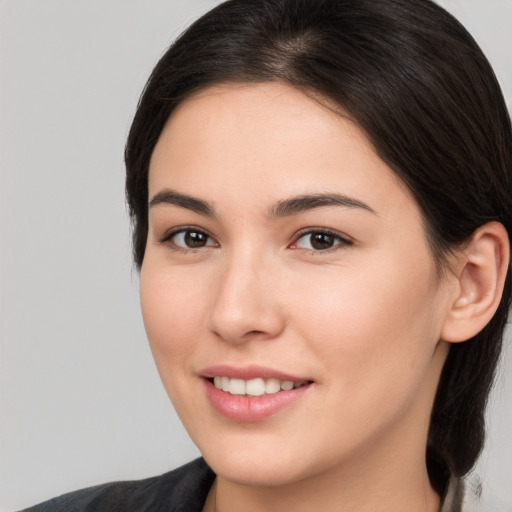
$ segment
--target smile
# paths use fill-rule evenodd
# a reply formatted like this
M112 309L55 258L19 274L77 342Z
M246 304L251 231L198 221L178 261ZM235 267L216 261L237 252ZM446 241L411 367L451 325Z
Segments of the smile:
M237 378L231 378L224 376L216 376L211 380L216 388L232 395L255 397L277 393L281 391L288 391L307 385L308 381L281 380L274 378L255 378L248 380Z
M258 422L282 412L291 407L297 402L302 402L305 396L310 394L315 387L315 382L302 376L293 375L276 370L258 366L250 366L238 369L228 365L218 365L203 370L200 375L208 401L215 411L223 417L238 422Z

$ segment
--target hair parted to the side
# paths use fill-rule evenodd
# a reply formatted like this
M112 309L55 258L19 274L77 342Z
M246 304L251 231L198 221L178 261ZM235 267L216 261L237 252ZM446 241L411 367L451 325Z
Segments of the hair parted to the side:
M367 134L378 154L411 189L423 213L428 241L436 262L442 267L445 255L469 238L478 227L491 220L500 221L512 236L512 134L510 117L492 68L473 39L457 20L430 0L233 0L223 3L195 22L168 50L153 71L140 100L126 146L127 198L133 225L134 258L138 268L142 264L147 237L148 169L153 149L166 122L175 107L194 92L214 84L281 81L338 106ZM461 477L472 468L483 446L485 405L494 377L511 297L511 278L509 270L501 303L491 322L474 339L452 346L442 374L431 419L426 460L433 485L438 489L445 469Z

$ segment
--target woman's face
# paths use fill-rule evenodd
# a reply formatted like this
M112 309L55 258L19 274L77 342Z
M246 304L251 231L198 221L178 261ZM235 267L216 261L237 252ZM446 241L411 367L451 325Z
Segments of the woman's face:
M423 461L430 410L447 347L439 339L451 294L448 278L439 278L427 244L419 208L406 187L376 154L360 130L351 122L287 85L275 84L218 86L202 91L181 104L168 121L152 156L149 178L149 232L141 276L141 301L146 330L161 378L184 425L210 465L220 475L235 482L270 485L294 482L330 471L370 467Z

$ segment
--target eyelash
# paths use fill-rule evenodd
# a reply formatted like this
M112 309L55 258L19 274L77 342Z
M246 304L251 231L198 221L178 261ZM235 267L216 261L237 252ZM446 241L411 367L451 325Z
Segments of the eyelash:
M316 235L326 235L333 238L335 242L333 246L325 249L311 249L301 248L304 250L314 255L330 253L347 247L353 245L353 241L340 235L339 233L325 228L318 228L314 229L308 228L298 233L291 245L290 248L295 250L300 249L296 244L304 237Z
M293 250L302 249L311 254L322 254L329 253L353 245L352 241L342 236L338 233L329 229L321 228L314 229L308 228L300 232L295 236L294 241L287 247ZM160 243L166 244L171 243L174 251L185 253L194 252L207 247L218 246L218 242L215 241L213 237L203 230L193 226L173 229L172 231L167 233L161 238ZM303 238L315 235L319 235L331 237L334 241L334 246L324 249L315 249L301 248L297 246L298 242ZM181 234L187 235L185 233L192 233L203 236L207 238L207 244L195 248L181 246L174 242L173 238ZM208 241L213 241L213 244L208 244Z
M206 247L218 246L218 243L214 240L212 236L205 231L199 228L192 226L187 227L182 227L174 229L166 234L160 239L160 243L167 244L171 243L172 250L183 253L195 252ZM177 244L173 241L173 238L180 234L185 234L188 233L192 233L201 235L207 237L208 240L214 241L214 244L207 245L208 243L203 246L197 248L181 246Z

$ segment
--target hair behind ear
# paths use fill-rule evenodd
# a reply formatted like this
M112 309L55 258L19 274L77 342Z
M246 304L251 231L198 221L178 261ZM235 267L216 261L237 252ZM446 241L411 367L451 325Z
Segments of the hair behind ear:
M501 302L497 313L478 335L465 342L452 344L442 373L434 404L429 432L427 451L427 460L442 461L446 464L451 472L457 476L463 476L472 468L483 447L485 435L485 411L490 390L494 381L496 367L499 360L502 344L501 332L505 329L508 304ZM505 284L511 289L510 271Z
M452 343L441 377L432 414L427 453L428 464L437 471L445 463L453 474L462 476L470 470L481 451L485 434L485 411L489 393L493 383L502 343L502 334L506 324L512 289L510 262L510 243L508 235L503 225L497 222L490 222L477 229L463 249L454 270L459 281L459 285L443 333L443 339Z

